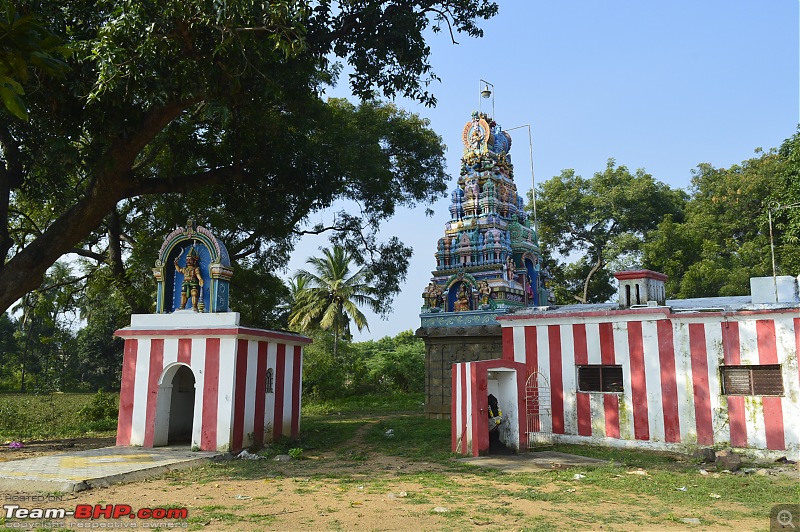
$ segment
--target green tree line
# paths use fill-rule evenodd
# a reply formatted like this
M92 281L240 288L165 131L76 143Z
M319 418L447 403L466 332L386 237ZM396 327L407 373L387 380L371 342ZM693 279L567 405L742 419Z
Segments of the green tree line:
M774 248L776 274L800 275L800 132L796 132L776 149L756 150L756 156L726 168L716 168L709 164L699 164L693 172L688 190L672 189L640 168L634 172L610 159L605 170L585 179L569 169L537 186L538 225L548 273L557 304L594 303L609 301L614 295L613 273L620 270L645 268L665 273L669 277L666 288L668 298L691 298L749 294L749 278L773 275L771 252ZM770 239L770 217L772 221L772 235Z

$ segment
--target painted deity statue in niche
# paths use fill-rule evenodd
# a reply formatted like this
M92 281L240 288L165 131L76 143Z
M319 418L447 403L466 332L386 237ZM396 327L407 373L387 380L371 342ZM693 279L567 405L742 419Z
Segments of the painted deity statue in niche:
M184 275L181 290L181 304L180 309L185 309L188 299L191 299L191 306L192 310L201 312L205 309L199 307L203 305L202 298L197 297L204 283L199 265L199 258L193 245L187 254L185 267L179 267L179 257L175 258L174 262L175 270Z
M457 312L470 311L471 289L464 283L462 283L457 293L456 301L454 303L454 311Z

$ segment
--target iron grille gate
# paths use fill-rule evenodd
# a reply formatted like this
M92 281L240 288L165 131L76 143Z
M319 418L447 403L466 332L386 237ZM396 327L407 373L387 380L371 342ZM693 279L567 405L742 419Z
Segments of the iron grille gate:
M547 447L552 446L552 417L550 387L548 380L543 373L536 371L528 377L526 384L526 410L528 450L533 450L538 447Z

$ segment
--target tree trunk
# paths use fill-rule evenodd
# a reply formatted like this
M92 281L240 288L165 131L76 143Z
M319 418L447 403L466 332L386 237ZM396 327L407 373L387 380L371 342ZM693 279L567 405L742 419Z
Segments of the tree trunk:
M108 216L108 229L107 233L109 238L108 259L115 282L117 288L133 314L139 314L147 313L148 309L142 308L136 298L131 286L130 280L127 278L122 255L121 242L121 224L118 210L116 205Z
M599 252L597 261L590 271L585 280L584 285L582 304L586 304L588 301L588 297L589 287L590 281L593 276L603 265L602 252Z

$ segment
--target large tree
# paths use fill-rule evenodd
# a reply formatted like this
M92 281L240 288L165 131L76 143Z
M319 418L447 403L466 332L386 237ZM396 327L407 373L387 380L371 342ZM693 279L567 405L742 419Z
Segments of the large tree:
M613 159L609 159L605 171L595 173L592 178L585 179L570 169L540 184L537 192L538 218L541 240L547 243L564 258L578 257L576 264L563 270L573 274L571 282L577 289L569 294L580 303L604 301L608 296L609 263L621 267L634 265L637 261L637 253L646 233L657 226L665 215L680 216L683 196L640 169L633 174L624 166L617 166ZM606 280L603 287L592 291L593 281L599 275Z
M0 312L39 284L49 266L66 253L77 253L96 263L107 263L120 283L131 282L122 260L137 235L153 235L154 220L172 229L174 220L192 216L214 229L219 219L240 258L256 255L275 243L285 256L299 227L312 213L344 198L359 202L361 216L340 216L333 228L350 250L358 239L374 248L360 261L375 260L375 271L391 267L395 285L385 286L388 297L404 276L409 250L396 241L383 245L374 240L375 225L394 213L396 206L432 200L445 190L442 142L423 119L372 99L377 94L409 97L431 105L436 100L426 87L435 80L424 35L430 26L481 36L477 21L495 15L498 5L488 0L255 1L169 0L77 0L69 2L18 2L19 12L33 15L70 48L69 71L61 79L30 75L23 86L29 121L18 120L7 108L0 110ZM340 72L336 57L351 65L350 86L362 105L324 100L324 91ZM142 305L141 296L127 294L128 304L135 309Z

